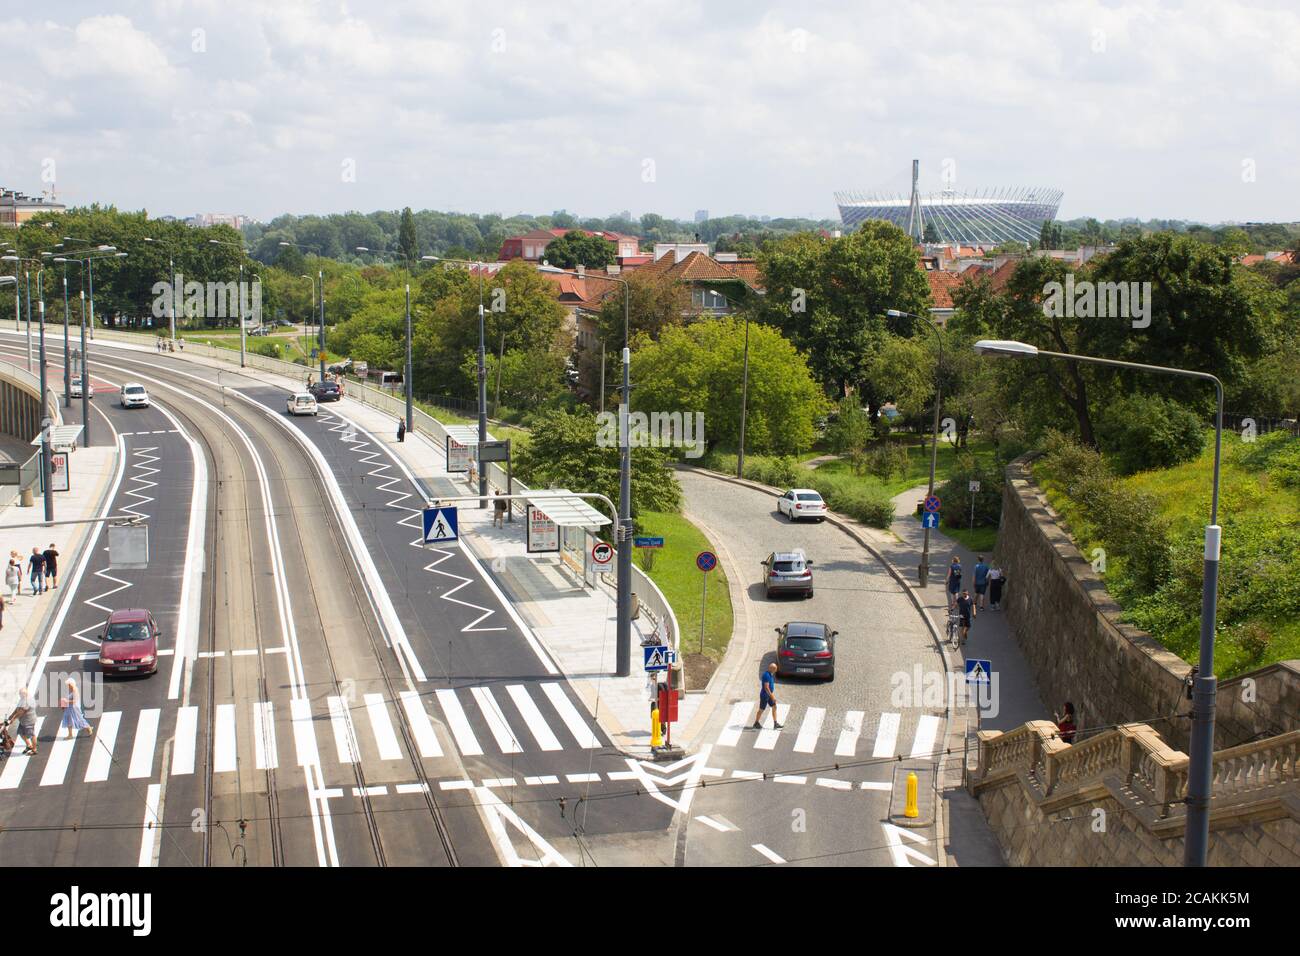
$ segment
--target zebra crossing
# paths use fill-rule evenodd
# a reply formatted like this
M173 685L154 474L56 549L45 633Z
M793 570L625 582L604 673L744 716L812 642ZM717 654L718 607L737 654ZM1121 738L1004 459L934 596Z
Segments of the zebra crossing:
M901 750L902 714L897 712L883 712L875 716L874 734L866 733L868 713L860 710L845 711L838 723L828 719L826 708L809 706L804 709L797 723L791 721L792 705L783 703L777 705L776 722L783 726L775 728L770 707L764 714L761 729L754 730L752 726L758 701L741 701L734 704L725 725L719 733L714 747L773 751L784 742L789 742L792 752L802 754L829 753L836 757L885 758L904 756L921 759L932 755L938 746L942 719L934 715L918 715L909 746L905 739Z
M401 761L408 754L399 729L405 724L419 759L438 759L454 753L470 757L596 749L605 746L558 682L438 689L427 695L402 690L394 701L378 693L363 693L354 701L332 694L317 700L261 701L217 704L212 710L211 766L214 774L232 773L241 769L273 770L283 766L350 765L365 761ZM94 735L66 738L55 717L38 717L37 734L54 727L54 739L42 739L40 755L30 758L16 748L0 765L0 793L25 786L50 787L72 782L99 783L114 777L133 779L153 778L165 769L170 777L195 774L197 753L201 753L199 707L185 706L173 709L145 708L137 712L106 711L93 723ZM170 758L164 769L160 752L170 741Z

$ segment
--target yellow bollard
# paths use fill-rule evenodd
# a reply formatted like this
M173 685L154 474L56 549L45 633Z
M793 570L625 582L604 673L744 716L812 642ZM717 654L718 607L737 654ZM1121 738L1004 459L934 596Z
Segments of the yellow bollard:
M656 707L651 710L652 732L652 747L655 748L662 746L663 742L662 735L659 709Z
M918 779L915 772L909 772L906 782L906 801L904 815L907 818L917 818L919 815L918 802Z

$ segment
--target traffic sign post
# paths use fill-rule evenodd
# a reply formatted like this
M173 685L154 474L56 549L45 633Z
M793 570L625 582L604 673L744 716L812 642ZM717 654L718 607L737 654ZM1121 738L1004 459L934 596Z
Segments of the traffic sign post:
M968 489L971 497L971 504L970 527L973 530L975 511L975 504L976 496L981 487L979 480L971 480L968 485Z
M922 527L928 529L938 529L940 520L940 513L936 511L931 512L926 512L922 517Z
M926 512L939 512L941 508L941 500L938 495L930 494L925 498L923 507Z
M990 677L992 670L991 660L985 659L966 659L965 664L966 681L968 684L985 685L990 684Z
M602 568L609 565L614 556L614 549L612 545L606 542L598 541L593 546L591 550L591 555L593 563Z
M426 508L422 510L423 524L423 540L425 544L451 542L458 540L458 519L457 508L452 505L442 507Z
M717 565L717 555L708 550L698 553L696 563L702 574L702 599L700 633L700 654L704 655L705 637L705 624L707 605L707 583L709 574Z

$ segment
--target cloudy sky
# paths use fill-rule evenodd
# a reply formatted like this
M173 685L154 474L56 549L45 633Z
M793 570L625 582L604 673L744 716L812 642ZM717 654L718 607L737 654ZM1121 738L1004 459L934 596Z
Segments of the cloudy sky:
M1205 221L1300 220L1300 9L1293 0L1211 0L1207 2L790 2L643 0L466 3L462 0L113 0L40 4L0 1L0 185L35 194L54 178L61 201L147 209L153 215L235 211L266 220L278 214L401 208L605 215L625 209L690 218L695 211L835 217L835 190L907 190L911 158L921 159L923 188L940 189L946 172L958 190L1035 184L1065 190L1061 216L1192 218Z

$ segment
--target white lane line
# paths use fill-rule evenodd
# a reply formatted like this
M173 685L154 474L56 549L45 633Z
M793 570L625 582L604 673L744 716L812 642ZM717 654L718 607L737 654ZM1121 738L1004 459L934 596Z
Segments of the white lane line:
M327 702L338 759L340 763L348 764L355 763L359 755L359 749L346 703L340 696L328 696Z
M249 656L254 656L259 653L258 649L254 648L250 649L235 649L230 652L232 657Z
M408 719L421 758L442 757L443 752L421 697L416 691L399 691L399 696Z
M541 683L543 691L570 732L581 747L589 749L599 748L601 743L585 720L564 692L559 682L549 681Z
M733 747L737 745L746 726L747 719L754 711L757 705L754 701L734 703L726 725L716 741L716 745L720 747Z
M258 701L253 704L253 714L256 768L262 770L278 768L278 750L275 734L272 701Z
M731 771L731 776L736 779L749 780L761 780L765 776L760 772L736 769Z
M513 787L517 785L515 778L490 778L482 781L482 786L500 788L509 787Z
M154 850L161 822L158 813L158 808L161 792L161 784L149 784L146 793L146 805L142 828L142 840L138 863L139 867L149 867L153 865Z
M910 756L914 758L931 756L934 752L936 740L940 725L940 720L937 716L925 715L919 719Z
M471 692L487 722L489 729L503 753L521 753L523 749L514 735L489 688L485 687L473 687Z
M310 701L304 698L297 698L290 701L291 720L293 727L296 753L299 767L319 766L320 760L314 730L314 721L310 706Z
M59 734L52 747L39 786L49 786L63 784L66 774L77 739L82 732L71 738L67 738L60 727Z
M775 728L774 723L785 724L791 708L790 704L777 704L777 716L773 719L771 707L765 709L763 724L763 729L759 731L754 745L755 749L768 750L773 750L781 731Z
M864 717L864 711L847 711L844 717L844 721L834 753L837 756L855 756L857 742L861 734Z
M234 772L237 767L236 727L235 704L220 704L215 707L213 742L213 772Z
M429 789L427 784L421 783L409 783L405 784L397 784L394 788L395 792L399 794L420 794L427 793Z
M381 760L397 760L402 758L402 752L392 723L383 696L377 693L366 693L364 699L372 730Z
M522 684L507 685L506 690L521 714L526 726L543 751L562 750L562 745L552 732L544 720L540 711Z
M17 745L5 760L3 769L0 773L0 790L12 790L18 787L31 757L22 754ZM41 716L36 719L35 729L37 740L45 721L45 717Z
M474 789L474 785L472 781L468 780L448 780L439 782L440 789L447 791L464 790Z
M435 692L458 748L462 755L469 756L481 755L483 752L475 736L463 709L454 691L449 689L440 689Z
M807 776L797 775L791 775L777 774L772 778L774 782L789 784L802 785L806 784L807 780Z
M838 790L853 790L853 785L851 781L829 778L820 778L815 779L815 785L823 787Z
M872 754L873 758L892 757L895 750L901 716L899 713L885 712L880 715L880 720Z
M860 784L860 788L864 790L877 791L888 791L892 790L892 784L888 782L879 782L865 781Z
M793 748L794 752L807 753L813 753L818 741L826 712L824 708L816 707L808 707L796 738Z
M753 844L752 848L761 854L771 862L777 864L782 864L786 862L784 859L763 844Z
M92 753L84 779L87 783L107 780L111 768L113 753L122 715L120 711L104 712L98 723L92 742Z
M695 820L719 832L728 832L733 828L722 822L706 815L696 815Z
M173 739L173 759L171 771L172 776L191 774L194 772L196 747L198 708L194 706L186 706L178 709Z
M387 795L388 791L387 786L383 785L373 785L362 788L353 788L352 792L354 796L382 796Z
M570 783L593 783L600 782L601 778L599 773L576 773L566 775L566 780Z
M530 786L543 785L554 785L559 783L558 777L554 775L543 775L539 776L527 776L524 778L525 784Z
M153 762L161 711L157 707L140 710L128 772L128 778L150 777L152 774Z

